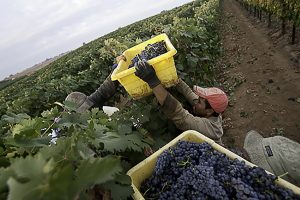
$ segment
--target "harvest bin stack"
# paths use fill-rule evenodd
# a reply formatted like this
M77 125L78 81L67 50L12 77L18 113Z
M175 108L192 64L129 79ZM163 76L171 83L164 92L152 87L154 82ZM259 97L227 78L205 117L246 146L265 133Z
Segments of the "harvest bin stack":
M113 81L118 80L132 98L137 99L144 97L152 93L152 89L148 86L149 85L135 75L135 67L129 68L128 67L131 63L131 61L136 55L141 53L145 48L148 44L153 44L157 42L164 41L166 45L168 51L165 53L159 56L149 60L148 61L149 64L152 65L155 70L157 75L161 82L165 87L169 87L173 86L176 82L178 78L175 66L174 58L173 57L177 52L166 34L161 34L148 40L127 50L122 53L126 57L126 61L121 60L117 67L113 72L111 78Z
M197 131L190 130L184 132L163 147L161 148L149 157L129 170L127 174L131 177L132 181L132 186L134 190L133 198L136 200L140 200L144 199L142 195L139 190L141 185L143 181L150 177L154 170L157 159L161 153L165 150L171 147L176 145L180 140L193 142L200 143L206 142L210 145L216 150L224 154L231 159L237 159L241 161L244 161L247 165L251 167L256 166L230 151L214 142L214 141L208 138ZM280 178L275 182L281 186L292 190L296 194L300 194L300 189L294 185Z

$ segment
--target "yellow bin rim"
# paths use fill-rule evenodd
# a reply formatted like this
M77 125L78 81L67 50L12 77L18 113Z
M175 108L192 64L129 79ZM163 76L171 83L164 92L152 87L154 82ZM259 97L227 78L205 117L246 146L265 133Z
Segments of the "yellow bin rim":
M169 51L157 57L151 59L147 61L150 65L153 65L161 61L169 58L173 56L177 53L177 51L166 34L164 33L163 33L152 38L133 47L129 48L128 50L124 51L122 55L124 55L126 58L126 52L134 51L135 49L140 48L140 49L150 44L156 43L159 40L164 40ZM136 71L135 67L121 71L120 70L120 66L124 64L125 61L121 60L116 68L113 72L110 79L114 81L120 79L134 73Z

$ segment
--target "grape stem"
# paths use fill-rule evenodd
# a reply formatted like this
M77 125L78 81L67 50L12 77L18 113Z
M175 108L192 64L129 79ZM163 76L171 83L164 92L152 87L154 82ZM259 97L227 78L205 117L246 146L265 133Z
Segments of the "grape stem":
M168 182L166 182L163 186L162 191L161 189L161 194L163 192L165 188L168 184Z
M149 187L143 194L143 196L146 196L147 192L151 189Z
M287 173L289 172L287 172L283 174L278 176L278 178L281 178L289 174Z
M186 166L187 164L191 164L190 161L190 157L187 157L189 158L185 161L182 161L177 164L180 166Z

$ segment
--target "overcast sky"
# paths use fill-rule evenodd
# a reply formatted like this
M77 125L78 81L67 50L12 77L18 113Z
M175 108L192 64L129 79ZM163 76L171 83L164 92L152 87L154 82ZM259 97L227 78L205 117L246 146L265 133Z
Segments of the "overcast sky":
M99 37L116 29L161 12L163 10L168 10L186 3L191 2L191 0L128 0L124 1L120 0L0 0L0 81L11 74L14 74L43 61L47 58L51 58L64 52L75 49L81 46L83 42L87 43Z

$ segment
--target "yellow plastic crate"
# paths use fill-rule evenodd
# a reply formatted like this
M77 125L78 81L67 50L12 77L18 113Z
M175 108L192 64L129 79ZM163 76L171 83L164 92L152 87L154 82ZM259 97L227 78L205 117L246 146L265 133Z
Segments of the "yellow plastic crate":
M132 98L137 99L141 98L148 95L152 93L152 89L142 80L135 75L135 67L129 68L127 67L131 64L131 60L144 49L148 44L152 44L163 40L165 41L168 52L152 59L147 62L152 65L156 73L162 84L166 87L171 87L177 82L178 78L175 65L174 59L173 57L177 52L166 34L161 34L157 36L150 39L123 52L123 54L127 60L126 62L121 60L117 67L113 72L111 78L113 81L118 80Z
M200 133L192 130L189 130L184 132L163 147L141 162L129 170L127 173L132 179L132 186L134 190L134 194L131 196L136 200L142 200L144 199L142 195L139 190L141 185L144 180L150 177L153 172L158 156L165 150L177 144L179 140L201 143L206 142L212 146L216 150L225 154L231 159L237 159L244 162L248 165L252 167L256 165L246 160L225 148L216 143L212 140ZM295 194L300 194L300 188L280 178L276 181L279 186L291 189ZM268 170L267 173L271 173Z

